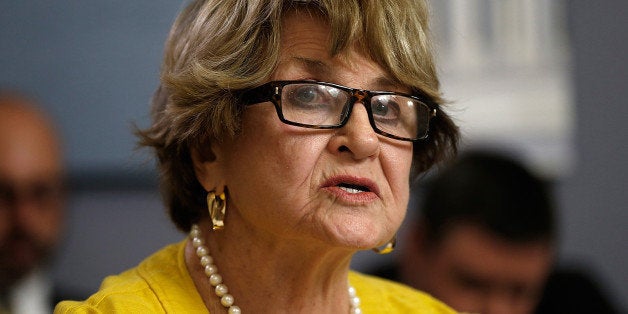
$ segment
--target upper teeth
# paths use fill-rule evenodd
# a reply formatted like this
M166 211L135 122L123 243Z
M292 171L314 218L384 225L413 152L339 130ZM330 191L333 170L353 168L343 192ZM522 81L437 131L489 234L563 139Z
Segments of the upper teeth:
M353 193L352 194L363 192L362 191L356 188L352 188L348 187L340 186L340 190L341 189L349 193Z

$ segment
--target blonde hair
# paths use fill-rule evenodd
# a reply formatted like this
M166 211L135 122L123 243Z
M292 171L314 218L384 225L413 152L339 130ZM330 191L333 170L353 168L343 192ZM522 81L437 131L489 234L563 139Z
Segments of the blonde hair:
M153 125L145 131L137 131L141 138L140 145L151 146L156 150L162 177L162 186L172 219L179 228L186 231L205 213L205 192L196 179L189 151L193 147L210 159L209 143L237 133L240 125L239 117L238 96L242 91L263 84L274 71L279 57L282 18L289 10L300 10L323 17L329 23L331 31L330 56L339 55L355 44L388 72L395 80L432 99L438 104L442 102L428 34L428 9L425 1L409 0L291 0L198 0L192 2L180 13L171 30L166 44L160 85L153 100ZM420 173L436 162L455 152L458 133L456 127L440 109L432 122L428 141L414 143L414 174Z

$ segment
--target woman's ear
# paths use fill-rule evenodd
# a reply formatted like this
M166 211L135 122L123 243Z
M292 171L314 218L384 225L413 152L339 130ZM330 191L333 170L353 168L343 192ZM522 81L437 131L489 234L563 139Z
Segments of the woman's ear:
M212 142L205 145L200 145L190 148L190 153L194 168L196 178L206 191L213 191L219 194L223 193L225 188L224 166L224 157L219 147Z

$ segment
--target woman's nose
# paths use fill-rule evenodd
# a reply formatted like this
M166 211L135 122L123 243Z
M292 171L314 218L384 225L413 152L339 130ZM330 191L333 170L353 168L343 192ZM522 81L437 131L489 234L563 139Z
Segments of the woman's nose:
M335 135L330 142L334 151L341 153L348 152L355 159L361 159L378 156L380 144L379 138L371 125L365 105L360 102L355 104L346 124L337 130Z

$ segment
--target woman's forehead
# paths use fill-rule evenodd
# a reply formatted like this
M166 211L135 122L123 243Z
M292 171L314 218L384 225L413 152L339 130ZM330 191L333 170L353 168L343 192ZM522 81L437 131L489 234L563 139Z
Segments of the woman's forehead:
M279 63L272 79L286 79L286 74L291 79L310 79L325 80L342 83L344 76L359 77L364 78L364 84L372 88L388 90L399 90L403 85L399 83L380 65L376 63L373 59L361 50L357 42L348 46L338 54L332 56L330 29L325 19L319 16L300 12L292 12L283 20Z

